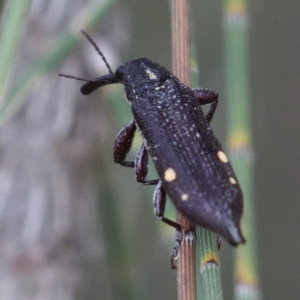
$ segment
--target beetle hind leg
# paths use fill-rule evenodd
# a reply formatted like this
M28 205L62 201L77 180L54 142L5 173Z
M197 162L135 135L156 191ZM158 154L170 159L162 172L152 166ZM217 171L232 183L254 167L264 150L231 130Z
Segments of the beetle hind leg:
M142 143L141 147L137 155L135 163L135 173L137 182L143 183L145 185L154 185L158 184L159 180L160 179L146 180L146 178L148 171L148 153L144 143Z
M212 119L218 104L218 93L212 90L211 90L204 88L196 88L192 90L196 98L201 105L211 104L206 116L207 121L209 124Z
M177 258L181 243L183 239L183 235L182 228L179 224L164 217L165 206L166 200L166 193L163 187L162 188L162 183L160 180L155 190L153 199L154 205L154 209L155 213L160 219L160 220L176 229L176 234L175 243L171 252L170 260L171 268L176 270L176 266L173 261Z

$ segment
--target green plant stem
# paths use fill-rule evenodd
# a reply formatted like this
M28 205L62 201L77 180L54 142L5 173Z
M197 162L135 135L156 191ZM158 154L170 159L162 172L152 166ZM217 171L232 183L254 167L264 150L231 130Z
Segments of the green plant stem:
M205 229L201 228L197 228L197 232L199 237L199 242L198 244L200 252L200 273L202 277L203 299L208 300L222 300L223 298L222 285L220 269L220 265L218 253L218 249L216 236L211 232Z
M217 239L215 234L208 230L198 227L197 228L197 249L199 249L197 252L197 265L199 269L197 269L197 293L198 299L213 300L222 300L223 296L221 276L220 263L219 258L219 254L217 246ZM197 58L197 54L195 42L195 39L192 35L191 68L191 75L192 87L199 87L199 76Z
M225 53L227 88L229 131L229 147L231 156L231 160L243 191L244 197L244 215L242 221L242 229L246 239L246 245L238 247L236 259L236 275L235 298L239 300L252 299L259 299L256 249L254 208L253 185L253 157L251 123L251 102L249 90L248 41L248 22L246 0L225 0L224 15Z

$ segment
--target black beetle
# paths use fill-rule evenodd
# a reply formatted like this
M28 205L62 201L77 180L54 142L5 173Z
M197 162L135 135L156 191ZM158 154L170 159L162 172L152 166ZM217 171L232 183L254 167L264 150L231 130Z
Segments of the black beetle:
M126 97L131 105L133 120L119 132L114 144L113 157L115 162L127 167L134 168L137 181L147 185L157 185L154 195L154 203L156 215L164 222L176 228L176 243L172 252L172 259L176 256L183 236L180 225L164 217L166 193L180 212L197 225L208 229L223 237L234 246L246 242L239 227L243 209L243 199L242 192L231 165L220 144L209 125L217 106L218 96L216 92L206 89L191 89L179 81L173 74L163 67L146 58L142 58L124 63L113 72L100 50L89 36L82 31L101 56L110 73L92 80L88 80L68 75L58 74L64 77L87 81L81 88L81 93L85 95L89 94L99 87L115 83L120 83L124 85ZM136 128L140 131L143 141L135 162L130 162L125 160L130 149ZM148 168L148 154L150 154L160 179L146 180ZM200 105L211 104L208 112L205 116Z

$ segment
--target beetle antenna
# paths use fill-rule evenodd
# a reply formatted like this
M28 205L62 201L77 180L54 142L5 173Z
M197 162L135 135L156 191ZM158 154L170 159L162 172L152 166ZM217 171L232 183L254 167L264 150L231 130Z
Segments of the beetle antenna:
M110 74L113 74L113 72L105 57L102 52L101 52L99 48L93 40L84 30L80 30L80 31L92 45L95 49L97 52L101 57L109 71Z
M90 82L90 80L79 77L76 77L71 75L58 73L58 76L65 77L65 78L69 78L81 81Z

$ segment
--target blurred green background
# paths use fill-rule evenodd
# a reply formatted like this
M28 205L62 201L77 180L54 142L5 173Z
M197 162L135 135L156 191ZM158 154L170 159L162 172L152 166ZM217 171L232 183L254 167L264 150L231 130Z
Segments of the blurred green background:
M107 73L102 61L78 31L83 28L92 35L106 56L113 70L125 61L145 56L171 69L171 38L169 1L138 1L134 0L110 1L67 0L53 1L36 0L23 9L25 16L18 30L16 52L7 74L8 85L1 84L2 111L1 115L0 148L1 161L0 172L0 247L2 255L0 261L0 299L176 299L176 273L169 268L169 255L174 239L174 231L161 223L153 214L152 199L153 188L137 184L132 170L113 164L111 152L113 141L118 131L130 121L130 108L124 100L122 87L116 85L98 91L89 97L80 96L79 89L82 83L56 77L58 72L91 78ZM260 285L263 299L298 299L300 291L298 280L299 268L299 248L300 208L298 200L300 161L297 156L300 142L299 135L299 52L300 41L298 37L300 1L250 1L249 8L250 93L253 115L252 121L254 146L256 220ZM192 1L193 24L197 47L200 75L200 85L218 91L220 95L218 108L211 125L216 135L226 146L226 102L224 61L223 2L214 1ZM236 251L223 242L220 252L225 299L231 299L233 291L232 266L232 253ZM8 13L7 4L2 4L2 29ZM103 14L96 14L96 8L102 3L107 6ZM141 141L138 137L132 151L137 151ZM168 209L169 216L174 213L171 205ZM94 12L96 20L89 20ZM148 177L156 177L153 170Z

